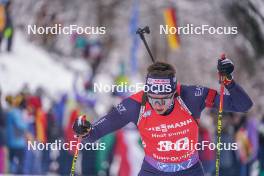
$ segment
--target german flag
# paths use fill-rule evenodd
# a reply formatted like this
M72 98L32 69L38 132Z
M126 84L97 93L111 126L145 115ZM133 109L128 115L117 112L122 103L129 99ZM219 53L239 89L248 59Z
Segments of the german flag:
M178 28L177 27L176 15L176 11L175 8L169 7L164 10L164 16L165 24L168 25L169 28L174 27ZM168 43L171 49L178 49L180 47L180 43L178 34L172 34L170 33L167 35Z

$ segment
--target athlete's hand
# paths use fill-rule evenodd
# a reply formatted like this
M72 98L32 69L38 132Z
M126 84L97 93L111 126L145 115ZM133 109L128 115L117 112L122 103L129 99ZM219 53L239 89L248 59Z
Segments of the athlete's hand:
M223 80L222 80L226 86L232 82L233 78L232 74L234 70L234 65L230 59L225 58L223 59L218 59L218 63L217 68L220 76L222 76Z
M73 127L73 131L75 132L78 137L83 137L87 135L88 135L91 130L91 124L87 119L86 121L86 116L84 115L80 116L75 120Z

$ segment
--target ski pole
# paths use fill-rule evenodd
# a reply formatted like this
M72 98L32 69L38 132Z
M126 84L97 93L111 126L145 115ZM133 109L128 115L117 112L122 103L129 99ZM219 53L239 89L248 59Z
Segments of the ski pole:
M220 96L219 107L217 123L217 145L216 162L216 176L219 176L220 160L220 152L219 145L221 144L221 140L222 124L223 108L224 92L224 85L223 80L224 82L224 76L219 73L220 75L220 81L219 79L220 85ZM221 60L224 60L225 58L225 54L222 54L221 56Z
M77 146L79 146L78 145L81 141L81 137L78 137L78 139L77 144L74 155L72 163L71 172L70 176L74 176L75 172L76 164L78 157L78 155L79 151Z
M70 176L74 176L75 172L76 164L78 157L79 152L78 147L79 143L81 143L82 136L81 138L81 136L77 136L78 138L76 148L75 150L73 159L72 164ZM86 117L84 114L82 117L82 121L83 121L87 118Z
M150 30L148 26L145 26L143 29L139 28L138 29L136 32L137 35L138 33L145 46L150 56L153 63L155 63L155 61L150 49L145 38L144 33L145 33L149 34L150 32Z

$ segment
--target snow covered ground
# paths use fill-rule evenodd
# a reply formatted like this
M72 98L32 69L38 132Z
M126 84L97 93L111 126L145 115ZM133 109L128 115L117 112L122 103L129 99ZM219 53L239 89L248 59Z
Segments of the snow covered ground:
M12 52L8 53L4 52L0 53L0 86L4 94L19 92L25 84L28 84L29 89L33 92L36 88L40 87L44 88L48 93L53 95L58 93L71 91L74 77L74 71L67 68L61 63L54 60L51 55L41 48L27 41L21 32L18 31L15 36L14 41L14 47ZM79 69L80 71L86 69L85 64L76 61L73 66L75 71Z

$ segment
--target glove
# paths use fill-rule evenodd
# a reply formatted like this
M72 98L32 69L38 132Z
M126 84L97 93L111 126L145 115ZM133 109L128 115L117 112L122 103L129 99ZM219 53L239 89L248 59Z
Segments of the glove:
M75 120L73 127L73 131L78 135L76 136L80 136L82 137L88 135L91 129L91 124L90 122L86 120L86 116L84 115L80 116Z
M219 75L219 79L220 83L222 80L225 86L226 86L230 84L232 82L233 78L232 74L234 70L234 65L231 60L224 58L225 59L220 59L219 58L217 67Z

